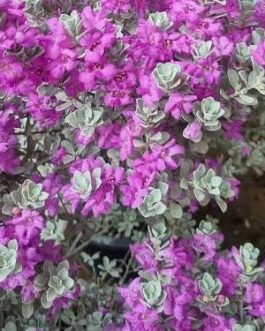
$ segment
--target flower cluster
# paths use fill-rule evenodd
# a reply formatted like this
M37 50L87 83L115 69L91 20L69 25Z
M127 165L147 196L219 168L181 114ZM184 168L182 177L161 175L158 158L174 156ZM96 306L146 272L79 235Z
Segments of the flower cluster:
M5 221L4 227L0 227L0 288L8 291L15 290L20 291L22 300L25 305L30 305L33 314L33 304L38 307L37 301L40 301L42 307L46 309L51 308L51 313L69 305L70 302L79 295L80 289L68 275L69 269L69 262L63 259L61 248L52 240L42 240L42 232L45 228L45 221L41 215L36 211L25 209L21 212L17 211L17 213L12 219ZM48 278L39 271L42 266L44 270L49 276ZM47 283L44 283L44 278Z
M234 247L229 251L225 253L219 250L223 238L216 230L212 223L208 221L202 221L199 228L187 239L175 238L167 239L165 224L156 224L151 232L150 238L141 244L134 244L131 248L132 255L140 265L139 277L135 278L128 286L118 289L124 303L124 313L125 323L121 330L126 331L137 329L142 330L200 330L204 331L217 330L257 330L258 325L264 325L265 317L264 307L265 303L264 273L264 267L258 267L257 262L259 250L248 243L238 249Z

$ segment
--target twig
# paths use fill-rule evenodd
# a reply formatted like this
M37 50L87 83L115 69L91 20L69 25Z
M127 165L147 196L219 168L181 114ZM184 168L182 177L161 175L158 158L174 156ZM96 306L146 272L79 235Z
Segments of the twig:
M81 238L83 234L82 231L80 231L73 242L71 246L66 255L69 256L71 255L71 253L75 248L77 244Z
M119 284L120 285L122 285L125 281L128 275L131 265L133 261L133 259L131 256L126 267L126 269L123 276L120 281Z

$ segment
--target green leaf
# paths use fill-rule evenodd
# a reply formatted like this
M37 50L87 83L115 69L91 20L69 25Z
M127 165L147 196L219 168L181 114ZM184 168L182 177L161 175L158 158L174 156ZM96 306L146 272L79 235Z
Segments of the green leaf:
M22 312L23 316L25 319L29 319L33 314L34 312L34 308L32 303L23 303L22 306Z
M249 95L245 94L242 94L235 98L235 100L237 100L240 104L247 105L257 105L258 103L258 101L256 97L254 96Z
M182 213L182 208L178 203L172 202L170 204L169 211L172 217L176 219L178 219L182 217L183 211Z
M18 271L17 256L18 245L16 240L12 240L8 242L7 247L3 245L0 244L0 283L4 281L9 275Z
M149 305L152 306L160 305L163 301L165 299L165 295L163 291L161 282L159 279L155 279L147 282L144 282L141 287L141 293L145 302Z
M61 15L60 18L65 28L68 32L73 38L77 38L82 32L82 28L83 28L81 19L77 11L73 10L70 15L64 14Z
M172 25L174 23L170 22L167 12L154 12L156 13L151 13L148 18L148 21L152 24L159 27L164 30L165 30L169 29Z
M87 171L83 173L79 171L76 171L73 176L73 189L78 193L79 193L81 198L83 199L87 199L90 195L92 191L92 180L91 175L89 171Z
M233 331L255 331L257 330L255 326L253 325L245 324L247 325L241 325L237 324L233 327Z
M41 297L40 302L41 300L41 304L44 309L47 309L51 307L52 305L52 301L48 301L47 296L47 292L45 292Z
M242 85L240 81L240 78L236 70L232 69L229 69L227 73L229 81L231 85L234 89L235 91L239 91L242 87Z
M202 292L209 297L213 297L219 294L222 288L222 284L220 280L217 278L213 278L210 273L205 272L201 280L199 282L199 286Z
M4 329L3 327L2 331L17 331L17 327L16 327L15 323L11 322L10 320L6 325L5 323Z
M213 44L211 40L207 40L209 41L199 41L195 47L194 46L195 51L194 58L197 59L202 58L206 58L211 54L212 50L212 48Z
M182 82L182 78L180 74L181 72L181 67L177 64L169 62L167 63L161 63L157 64L156 68L154 69L153 74L159 87L166 90L171 89L177 88Z

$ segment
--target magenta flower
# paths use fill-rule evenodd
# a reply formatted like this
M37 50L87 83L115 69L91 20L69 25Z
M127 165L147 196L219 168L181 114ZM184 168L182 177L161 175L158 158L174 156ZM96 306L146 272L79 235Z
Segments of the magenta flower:
M25 209L24 209L21 216L18 216L12 219L5 222L6 225L7 223L7 233L8 233L10 229L10 235L12 234L13 238L16 238L18 242L22 245L28 245L30 241L30 240L34 240L34 239L44 227L44 221L41 215L36 211L32 211Z
M265 319L265 290L263 286L259 284L255 283L249 283L246 288L245 299L248 304L248 309L250 314L253 316Z
M119 123L116 122L108 124L97 127L97 129L96 130L99 136L98 141L98 146L103 149L111 149L109 148L119 149L121 144L120 136L121 126Z
M103 0L101 3L102 8L108 12L111 13L115 14L128 13L132 8L132 1L130 0L110 0L112 1L107 0Z
M77 60L77 56L75 52L73 50L66 48L61 48L57 45L55 45L49 50L50 54L49 55L51 60L48 63L47 68L50 72L51 76L56 79L60 79L64 74L68 74L75 69L78 64Z
M144 75L141 78L140 82L140 86L137 90L138 94L141 95L145 105L147 106L151 106L158 102L161 98L163 94L163 92L158 88L156 83L153 77Z
M133 257L134 257L144 270L155 273L158 267L158 265L154 258L154 257L149 247L144 244L140 244L136 243L132 245L131 244L130 249L131 253Z
M232 319L230 320L221 315L213 313L207 313L208 316L204 319L203 323L204 331L231 331L232 323L233 323Z
M135 161L134 162L134 167L141 171L148 165L152 169L155 171L163 171L167 169L176 169L179 165L180 156L184 154L184 147L180 145L176 144L175 140L172 137L165 145L154 144L151 146L152 150L151 152L145 152L142 157Z
M183 95L179 93L172 93L170 97L165 106L165 112L169 112L175 119L179 120L181 117L182 113L190 113L192 110L192 106L194 101L198 98L194 95Z
M265 300L265 290L263 286L259 284L255 283L251 283L247 285L245 297L247 303L251 304L255 304L260 303L264 300Z
M190 140L195 143L197 143L201 141L202 137L202 130L201 132L202 127L202 123L198 122L199 121L196 121L189 123L186 127L183 132L183 137Z
M237 285L238 285L237 281L241 273L239 266L235 263L234 259L231 259L229 255L229 258L225 257L219 257L218 262L217 260L218 272L218 278L222 281L223 287L222 286L224 295L233 295L236 293Z
M54 97L51 97L41 96L37 94L31 94L28 98L27 107L28 105L28 111L41 129L46 129L51 127L57 124L60 120L62 116L62 112L56 111L56 108L57 104Z
M125 206L130 206L134 209L138 207L142 203L144 198L148 194L148 189L153 183L156 176L156 171L150 171L147 167L145 172L135 170L135 171L127 175L127 184L121 185L120 190L122 195L121 198L122 204Z
M20 161L15 152L15 150L17 143L17 138L15 135L15 128L19 127L19 122L15 118L13 112L10 110L0 111L0 171L11 173L16 169L20 162Z
M100 84L111 81L114 76L116 72L115 66L112 64L107 62L104 58L97 54L96 54L93 59L89 58L88 56L89 55L85 56L90 59L88 60L85 65L85 69L80 73L79 78L80 82L84 85L85 89L89 91L95 90L99 88Z
M229 56L232 52L233 51L234 43L231 41L225 36L220 36L222 37L213 37L212 39L215 47L214 50L218 56Z

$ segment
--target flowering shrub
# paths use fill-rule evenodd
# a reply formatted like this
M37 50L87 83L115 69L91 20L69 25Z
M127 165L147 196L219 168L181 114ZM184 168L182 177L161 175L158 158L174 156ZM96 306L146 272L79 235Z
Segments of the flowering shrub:
M108 0L23 0L0 0L0 179L1 210L0 243L0 326L2 330L103 330L108 324L108 329L139 330L224 330L243 331L262 330L265 324L264 307L265 290L262 281L263 267L257 267L257 251L250 243L223 255L218 250L222 235L209 231L210 222L191 232L194 214L200 207L211 206L224 212L238 196L240 180L239 175L252 168L259 174L263 174L265 156L263 131L264 125L265 65L265 0ZM98 249L115 237L124 237L133 242L132 253L145 271L126 288L122 286L138 270L129 254L117 259L91 249L91 245ZM121 315L117 285L121 287L120 293L127 306L125 316ZM143 245L147 224L151 229L151 236ZM158 222L167 226L161 233L156 228Z

